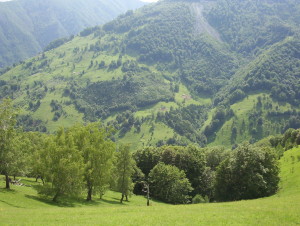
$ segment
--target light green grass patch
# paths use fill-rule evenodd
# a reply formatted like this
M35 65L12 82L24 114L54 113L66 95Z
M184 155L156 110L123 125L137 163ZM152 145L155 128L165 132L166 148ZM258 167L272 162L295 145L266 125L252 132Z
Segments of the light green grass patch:
M178 105L176 103L172 102L160 102L151 106L142 108L138 111L135 113L135 117L139 117L140 118L154 115L155 117L158 112L163 112L161 113L167 112L172 108L178 108Z
M181 84L179 86L179 92L175 94L175 100L178 104L182 104L185 106L192 105L190 104L199 105L207 105L211 104L211 100L210 98L200 97L192 97L191 93L190 92L185 85Z
M132 150L136 150L144 147L151 146L155 146L159 140L168 140L168 139L173 137L174 135L174 131L163 123L159 122L157 123L149 121L146 122L141 125L141 130L138 134L135 130L135 128L132 128L129 132L125 134L125 136L118 140L121 143L126 144L130 144Z
M65 205L58 205L44 199L39 198L34 189L30 187L20 187L14 186L12 191L0 190L0 212L1 224L6 225L16 225L20 224L25 225L269 225L298 225L300 222L299 213L300 215L300 163L297 156L300 156L300 148L295 148L286 152L281 160L281 188L278 194L271 197L253 200L233 202L175 206L151 201L151 206L147 208L145 198L138 196L131 196L129 203L125 202L123 205L119 204L120 194L112 192L107 193L102 202L95 196L95 201L88 203L84 201L69 200ZM3 180L0 185L4 186ZM32 181L28 184L35 184Z

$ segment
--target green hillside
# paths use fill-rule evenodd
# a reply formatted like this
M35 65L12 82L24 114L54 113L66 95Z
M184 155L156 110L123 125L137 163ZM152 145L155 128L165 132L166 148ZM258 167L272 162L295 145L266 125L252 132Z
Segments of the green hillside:
M1 223L5 225L16 224L45 225L62 224L73 224L84 225L89 224L122 225L138 225L142 224L149 225L190 225L206 224L221 225L227 224L234 225L295 225L299 224L299 207L300 197L299 193L300 183L300 147L286 151L280 161L281 174L280 191L272 197L246 201L220 203L185 205L180 205L174 206L152 201L150 207L146 207L146 199L139 196L132 196L129 203L119 204L119 194L111 192L107 193L102 201L85 202L76 200L63 200L59 205L48 201L41 197L37 196L36 192L32 187L18 186L14 186L11 191L0 189L0 200ZM22 183L29 185L35 185L34 180L28 179L23 179ZM1 182L1 188L5 184Z
M297 1L293 0L283 2L266 0L253 3L253 1L184 1L160 1L135 11L130 11L105 25L84 30L78 35L70 39L57 41L48 46L47 51L3 73L0 77L0 98L11 97L19 108L21 116L18 123L26 130L35 130L52 133L60 126L68 127L78 122L96 121L100 120L116 128L115 139L123 143L131 143L133 149L151 145L175 144L179 145L196 144L200 146L213 145L224 145L230 148L243 141L255 142L264 137L281 133L290 127L299 128L300 124L299 93L300 50L298 29L299 21Z
M16 0L18 1L0 2L0 68L13 65L15 63L33 56L40 52L52 41L59 38L65 38L78 33L85 28L102 24L111 20L120 14L132 9L135 9L145 4L137 0L127 0L126 2L118 0L105 1L101 0L72 0L60 1L54 0L48 1L26 0Z

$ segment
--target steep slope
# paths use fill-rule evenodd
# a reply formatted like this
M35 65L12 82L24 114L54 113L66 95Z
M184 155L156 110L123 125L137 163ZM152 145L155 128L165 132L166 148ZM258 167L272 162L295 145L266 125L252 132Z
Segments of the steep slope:
M222 39L228 43L233 50L247 56L259 52L261 49L283 40L286 37L295 33L298 28L300 21L299 15L300 9L298 2L294 0L277 1L275 0L250 1L230 0L217 0L218 4L207 14L208 20L220 33Z
M114 18L118 15L130 9L134 9L144 4L138 0L129 0L125 2L120 0L113 0L109 1L99 0L68 0L64 1L52 0L45 1L31 0L16 0L18 1L0 2L0 67L7 66L19 61L35 55L39 52L52 41L56 39L76 34L84 28L102 24Z
M299 92L299 49L297 5L295 0L289 0L284 7L281 2L265 0L254 3L250 0L233 2L224 0L212 1L173 1L169 0L146 6L134 12L130 11L105 25L84 30L74 38L55 42L43 53L4 73L0 78L0 97L12 97L24 115L19 121L27 129L34 129L53 132L60 124L66 127L78 122L102 120L118 129L115 139L132 143L133 149L149 145L182 144L196 143L202 146L208 143L230 146L246 140L253 142L266 136L282 132L289 127L298 125L300 110L298 106ZM272 29L275 21L280 22L280 29Z

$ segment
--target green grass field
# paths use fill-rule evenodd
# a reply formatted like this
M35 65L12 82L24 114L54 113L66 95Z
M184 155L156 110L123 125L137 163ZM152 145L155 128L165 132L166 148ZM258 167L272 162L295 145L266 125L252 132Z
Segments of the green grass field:
M281 174L280 191L275 195L271 197L254 200L222 203L201 204L193 205L180 205L176 206L152 201L150 207L146 207L146 201L144 197L136 196L131 196L130 201L123 204L119 203L120 194L112 192L107 193L102 201L99 200L88 203L82 200L62 200L60 204L55 204L38 196L33 188L27 187L13 186L11 191L0 189L0 225L92 225L296 225L300 224L300 146L286 152L280 161L281 165ZM34 185L35 181L23 179L23 183ZM1 182L2 188L5 182Z

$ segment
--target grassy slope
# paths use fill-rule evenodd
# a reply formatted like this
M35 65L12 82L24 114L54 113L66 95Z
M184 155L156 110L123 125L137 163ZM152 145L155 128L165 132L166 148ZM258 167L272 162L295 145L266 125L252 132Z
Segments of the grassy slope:
M53 132L60 126L68 127L76 123L80 123L84 122L83 115L76 110L74 105L68 105L64 102L70 101L69 97L63 97L63 93L65 88L70 86L71 81L76 81L83 86L88 83L104 81L109 81L123 78L124 74L119 67L117 70L100 69L96 66L96 62L104 61L107 67L113 61L117 61L121 50L117 48L95 52L89 51L90 47L98 42L103 46L110 45L116 47L120 46L127 34L125 33L111 33L107 32L103 37L95 37L94 34L84 37L76 37L58 48L49 51L45 53L45 58L40 55L26 62L32 62L31 70L26 68L26 64L20 65L1 76L1 80L8 81L12 81L21 86L21 91L14 93L15 102L21 110L22 114L29 114L35 119L43 120L49 132ZM242 101L231 106L235 113L236 117L226 122L221 129L217 132L215 141L211 145L223 145L228 147L232 146L230 141L232 124L234 119L238 132L236 143L252 139L248 127L248 118L249 114L252 110L256 100L261 93L250 95ZM144 145L155 145L158 140L172 138L175 132L170 128L162 124L158 124L155 121L143 123L141 134L136 134L133 130L128 133L120 141L124 143L131 143L133 148L140 147ZM180 106L186 106L190 104L202 105L211 104L211 99L198 97L190 93L186 86L180 83L179 92L175 94L175 101L167 103L163 102L144 108L139 108L134 117L140 118L155 115L159 112L168 111L171 107L176 108ZM170 71L159 69L163 66L155 64L147 65L139 63L140 67L147 68L152 72L162 76L175 78L179 77L176 69ZM41 106L34 112L29 109L30 99L35 104L37 100L32 93L43 90L46 85L48 89L46 96L41 98ZM57 121L52 120L55 112L51 112L50 104L52 100L57 100L62 107L65 114ZM271 134L278 133L277 129L269 121L266 125L267 129L273 132L263 135L267 136ZM123 56L123 62L130 60L136 60L139 56L131 53L129 57L129 52ZM210 122L215 109L208 113L208 119L200 130L202 132ZM48 60L48 65L33 71L33 67L38 68L44 60ZM246 123L246 127L245 131L240 130L243 119ZM115 118L117 113L114 112L105 122ZM153 123L155 127L153 135L149 132ZM35 82L41 82L43 86L35 86ZM89 68L92 59L94 66ZM143 14L142 10L135 13ZM274 107L279 104L272 102ZM137 28L142 29L143 25ZM153 15L154 20L157 17ZM55 88L55 91L49 91ZM85 74L81 75L84 70ZM26 91L30 92L30 96ZM287 107L286 110L291 108Z
M124 137L119 140L122 143L127 143L131 144L132 151L143 147L152 145L155 146L159 140L167 140L173 137L175 133L174 130L163 123L159 122L158 124L155 120L150 120L143 124L141 128L141 132L136 134L134 129L133 129L127 133ZM171 107L176 108L180 106L187 106L192 104L197 105L205 105L211 103L211 99L207 98L193 98L187 88L182 84L180 84L179 92L175 96L175 102L160 102L152 106L141 109L135 113L135 117L142 118L140 117L145 117L153 115L155 116L159 112L164 112L169 111ZM154 129L153 134L150 132L152 125L154 125ZM186 99L183 97L187 96L190 98ZM180 135L177 136L180 137Z
M300 223L299 215L300 211L300 147L287 151L281 161L281 179L280 190L278 194L272 197L254 200L234 202L178 206L174 206L156 202L152 202L152 206L146 207L144 197L133 196L128 203L122 205L118 203L119 194L111 192L108 193L103 201L95 201L88 204L82 201L67 202L68 204L58 206L37 197L35 192L32 188L24 187L13 187L13 191L8 192L2 189L0 191L0 216L1 224L7 225L14 224L28 224L41 225L50 224L103 225L189 225L198 225L202 224L211 225L295 225Z
M273 121L271 121L267 116L267 110L263 109L267 101L273 105L272 109L277 109L277 112L283 112L294 109L290 104L286 103L282 103L275 101L271 98L269 94L265 93L253 93L241 101L230 106L236 116L225 122L221 129L217 132L215 141L208 145L211 146L222 145L230 148L231 144L231 131L234 120L236 126L238 129L238 133L236 143L240 143L251 139L251 135L249 131L249 116L253 111L257 110L256 107L258 97L261 97L263 106L262 108L264 121L264 130L265 136L274 135L282 132L275 126ZM242 127L243 119L245 123L245 128L243 131ZM208 118L207 123L212 120Z

